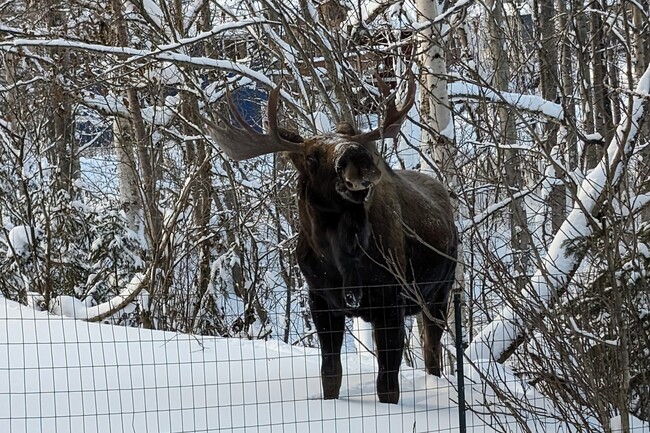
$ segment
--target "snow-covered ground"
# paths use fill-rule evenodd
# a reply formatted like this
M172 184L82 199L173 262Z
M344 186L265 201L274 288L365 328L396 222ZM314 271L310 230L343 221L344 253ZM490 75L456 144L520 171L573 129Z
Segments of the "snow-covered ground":
M81 433L104 432L311 432L458 432L457 394L454 379L427 377L423 372L404 367L401 375L402 395L398 406L377 403L374 389L375 368L372 356L349 354L344 358L344 381L341 400L325 401L320 398L319 355L318 350L293 347L282 343L201 337L90 323L40 312L0 298L0 432L68 432ZM468 432L485 432L502 431L494 422L468 411ZM466 386L470 402L489 397L481 383ZM504 414L499 420L510 424L511 431L518 431L512 418ZM559 431L536 420L537 431Z

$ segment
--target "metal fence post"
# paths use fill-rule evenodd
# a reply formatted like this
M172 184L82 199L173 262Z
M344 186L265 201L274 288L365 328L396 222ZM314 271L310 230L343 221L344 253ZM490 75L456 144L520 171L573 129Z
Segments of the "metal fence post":
M466 433L466 415L465 404L464 381L464 373L463 356L464 352L463 343L462 328L461 301L460 292L456 291L453 296L455 324L455 340L456 352L457 368L456 372L458 392L459 422L459 433Z

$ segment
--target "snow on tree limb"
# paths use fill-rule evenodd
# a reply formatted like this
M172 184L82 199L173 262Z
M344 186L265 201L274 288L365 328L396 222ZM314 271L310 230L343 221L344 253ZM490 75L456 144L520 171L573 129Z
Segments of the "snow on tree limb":
M526 111L540 113L546 116L560 120L564 120L564 110L561 105L544 99L539 96L505 92L501 92L488 88L461 81L457 81L448 85L448 90L450 98L461 98L465 97L476 98L498 103L506 103L510 105Z
M456 14L460 14L465 12L467 8L473 4L475 0L457 0L453 5L446 7L444 11L432 20L427 20L418 22L413 24L414 30L419 31L433 26L439 23L449 20L450 17Z
M95 306L87 308L83 317L77 317L90 322L97 322L105 319L111 316L125 308L128 305L139 295L146 284L146 277L142 274L136 274L131 281L127 284L125 289L113 298L105 302Z
M578 191L576 204L558 231L539 267L532 278L529 289L532 293L522 293L533 311L540 311L562 287L566 286L577 269L584 253L567 252L567 245L576 240L593 234L593 227L589 222L593 214L598 212L607 189L618 185L628 156L632 153L639 128L649 101L650 87L650 66L639 81L631 106L622 117L615 134L608 146L607 151L598 165L589 174L582 183ZM513 307L508 305L499 312L491 323L484 327L467 348L465 354L473 361L486 360L504 362L523 338L527 325L524 318Z
M255 80L270 87L275 87L273 81L265 75L241 63L223 59L214 59L206 57L195 56L164 50L148 50L125 47L119 47L81 42L60 38L58 39L17 39L0 43L0 50L4 50L19 47L35 46L39 47L62 48L123 56L128 56L125 62L132 62L140 60L157 60L190 66L214 69L237 73ZM281 94L283 98L293 105L298 105L292 97L290 93L283 90Z

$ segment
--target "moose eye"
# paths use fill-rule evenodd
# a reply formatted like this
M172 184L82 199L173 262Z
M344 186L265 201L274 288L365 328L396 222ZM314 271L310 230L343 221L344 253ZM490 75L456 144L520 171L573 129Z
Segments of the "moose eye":
M318 165L318 156L315 154L309 154L308 156L307 154L306 160L307 164L310 169L315 169Z

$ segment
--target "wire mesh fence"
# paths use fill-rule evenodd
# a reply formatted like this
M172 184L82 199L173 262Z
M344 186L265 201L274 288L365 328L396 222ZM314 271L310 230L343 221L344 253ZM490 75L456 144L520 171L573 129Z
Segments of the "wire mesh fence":
M451 314L443 342L443 366L441 377L426 374L418 339L417 320L408 321L400 341L388 341L394 351L406 346L399 372L399 404L382 404L377 395L381 373L377 358L382 356L368 328L348 317L341 347L341 383L339 399L323 400L322 374L323 350L316 339L303 338L290 345L274 339L260 340L206 336L88 322L50 314L0 298L0 432L404 432L619 431L648 432L648 425L632 416L627 422L615 411L614 400L608 409L610 417L607 427L589 403L590 394L578 384L577 372L563 378L567 382L551 390L550 382L534 381L519 357L505 364L465 357L459 296L454 296L456 314ZM560 391L570 394L574 385L573 405L557 397ZM383 308L382 314L396 315L396 308ZM560 381L563 371L546 371ZM585 365L584 376L594 373Z

